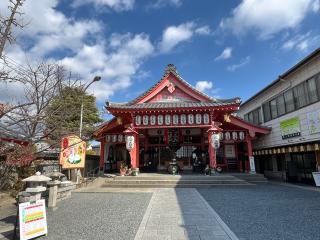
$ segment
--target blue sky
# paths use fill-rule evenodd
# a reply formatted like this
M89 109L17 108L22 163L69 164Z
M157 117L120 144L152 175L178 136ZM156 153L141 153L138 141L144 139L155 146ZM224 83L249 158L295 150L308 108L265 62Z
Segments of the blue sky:
M106 100L117 102L129 101L146 90L162 77L165 66L169 63L174 63L182 77L191 84L210 95L221 98L230 98L238 96L244 101L272 81L312 51L320 46L320 32L319 25L320 19L319 0L265 0L221 1L203 0L199 1L189 0L89 0L34 0L26 2L24 6L25 18L29 23L23 30L18 32L18 44L6 47L6 52L9 57L23 65L26 58L34 60L47 59L60 62L85 82L97 75L102 76L102 81L91 86L89 92L97 97L99 107L101 110ZM5 11L6 1L1 1L0 10Z

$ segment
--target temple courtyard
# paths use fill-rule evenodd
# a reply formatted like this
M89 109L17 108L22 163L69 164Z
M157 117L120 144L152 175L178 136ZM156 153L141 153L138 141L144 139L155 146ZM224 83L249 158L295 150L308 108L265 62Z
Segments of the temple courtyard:
M148 188L82 188L73 193L71 199L59 202L57 208L53 210L49 209L47 213L48 221L48 236L39 239L133 239L137 240L148 239L244 239L320 239L320 233L318 229L318 224L320 220L320 191L314 187L271 182L263 183L213 186L197 188L158 188L154 189ZM10 239L8 232L2 234L0 239ZM1 215L0 224L4 220Z

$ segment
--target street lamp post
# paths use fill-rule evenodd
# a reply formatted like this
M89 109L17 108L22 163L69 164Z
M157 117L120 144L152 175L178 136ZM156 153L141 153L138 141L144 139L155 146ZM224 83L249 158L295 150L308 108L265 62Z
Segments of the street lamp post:
M80 118L80 122L79 133L81 139L82 136L82 130L83 114L83 100L85 93L89 86L93 83L101 80L101 77L99 76L95 76L93 80L84 88L83 93L81 99L81 107Z

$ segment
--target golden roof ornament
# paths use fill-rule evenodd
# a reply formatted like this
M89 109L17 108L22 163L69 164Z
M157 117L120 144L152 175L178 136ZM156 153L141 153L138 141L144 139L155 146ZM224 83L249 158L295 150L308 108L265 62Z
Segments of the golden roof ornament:
M231 122L230 118L230 114L224 114L224 121L227 122Z

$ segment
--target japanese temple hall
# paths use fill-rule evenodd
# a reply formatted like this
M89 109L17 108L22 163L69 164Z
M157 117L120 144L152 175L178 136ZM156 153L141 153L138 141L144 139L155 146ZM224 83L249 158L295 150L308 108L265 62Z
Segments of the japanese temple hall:
M118 103L106 102L105 109L113 115L112 119L102 124L94 133L94 137L101 142L100 159L99 166L106 172L110 172L120 168L120 164L124 162L133 168L139 168L141 172L152 172L166 170L173 158L174 158L181 171L195 170L207 167L224 171L241 172L254 171L254 163L252 141L259 135L269 133L269 128L253 125L235 115L240 106L240 98L226 99L219 99L211 97L193 87L180 76L173 64L168 64L161 80L141 95L128 103Z

